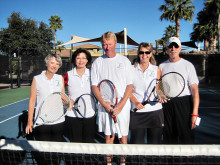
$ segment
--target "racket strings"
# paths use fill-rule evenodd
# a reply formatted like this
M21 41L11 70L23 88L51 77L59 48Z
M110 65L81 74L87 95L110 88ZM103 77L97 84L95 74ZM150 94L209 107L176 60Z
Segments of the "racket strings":
M185 84L183 77L178 74L167 74L166 76L162 77L162 78L157 84L157 88L156 86L157 92L158 97L164 99L168 99L176 97L181 93L184 88Z
M63 107L63 114L65 114L70 108L70 100L68 96L64 94L61 94L61 96Z
M93 96L92 96L88 94L89 95L84 95L80 97L77 103L74 108L78 109L81 115L84 117L88 118L94 116L96 112L96 102Z
M57 120L63 116L66 112L68 108L70 108L69 100L67 96L58 94L53 94L45 100L41 108L40 113L40 118L45 122L49 122L51 123Z
M101 96L103 99L103 100L114 103L116 99L116 96L115 91L111 84L107 82L102 82L100 86L100 90Z
M156 93L159 99L168 99L169 97L165 94L169 93L170 89L170 88L169 84L168 84L164 82L164 83L161 81L160 80L156 86Z

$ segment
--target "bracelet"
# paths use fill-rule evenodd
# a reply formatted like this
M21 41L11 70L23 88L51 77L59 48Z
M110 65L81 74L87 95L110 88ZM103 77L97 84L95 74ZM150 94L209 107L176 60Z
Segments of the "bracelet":
M192 114L190 115L198 117L199 115Z

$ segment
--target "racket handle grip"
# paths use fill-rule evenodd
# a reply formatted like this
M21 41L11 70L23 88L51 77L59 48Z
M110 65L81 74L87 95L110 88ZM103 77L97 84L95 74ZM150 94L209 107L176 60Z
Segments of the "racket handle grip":
M147 100L143 102L142 103L143 106L147 104L149 101ZM133 112L135 112L139 109L135 108L134 107Z
M134 107L133 112L135 112L139 109L135 108Z
M23 132L22 131L21 135L24 139L27 135L27 133Z
M116 116L113 116L112 113L109 113L112 118L114 121L115 122L117 122Z
M116 131L117 129L118 137L119 139L123 137L122 136L119 128L118 123L115 123Z
M114 121L115 125L118 135L118 137L119 139L123 137L122 136L118 125L116 116L113 116L112 113L109 113L112 118Z

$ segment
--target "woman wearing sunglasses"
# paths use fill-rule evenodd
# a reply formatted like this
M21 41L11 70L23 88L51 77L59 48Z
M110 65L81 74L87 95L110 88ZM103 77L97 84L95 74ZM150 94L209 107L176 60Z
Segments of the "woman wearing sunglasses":
M152 100L156 99L154 93L148 98L153 88L156 84L156 79L160 78L161 74L160 69L156 66L156 62L153 53L153 47L148 43L141 43L138 49L137 62L134 66L134 70L133 91L130 98L132 103L131 115L130 119L131 141L132 144L145 144L145 131L147 131L147 144L162 144L162 131L164 123L164 118L161 103L156 102L152 103L153 102L149 103L144 106L140 103L148 99ZM139 109L135 112L133 112L134 107L135 108Z

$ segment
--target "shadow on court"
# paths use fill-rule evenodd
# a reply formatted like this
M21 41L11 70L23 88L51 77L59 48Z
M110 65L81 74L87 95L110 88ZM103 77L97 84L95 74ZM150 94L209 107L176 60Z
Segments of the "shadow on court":
M18 121L18 136L16 137L17 139L24 136L24 133L27 125L28 117L28 111L24 110L23 112L22 110L22 115L19 116ZM34 140L33 134L29 134L25 135L25 138L28 140Z
M200 88L200 99L199 114L201 118L200 126L196 128L195 141L196 144L220 144L220 89L210 87L210 86L202 84Z

